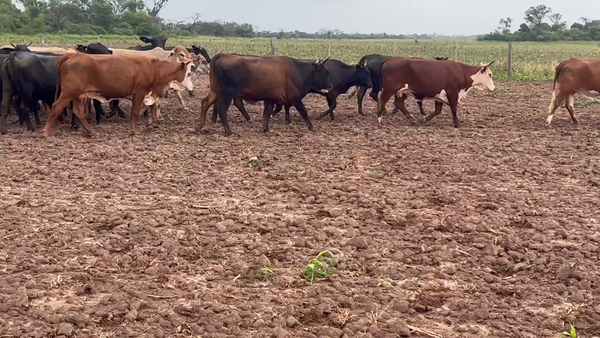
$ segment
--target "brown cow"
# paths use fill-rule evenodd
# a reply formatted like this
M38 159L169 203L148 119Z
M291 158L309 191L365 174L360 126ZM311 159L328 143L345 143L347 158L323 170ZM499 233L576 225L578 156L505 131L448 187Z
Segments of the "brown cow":
M269 122L275 103L295 107L307 124L310 131L314 129L302 100L310 91L322 91L326 92L332 88L328 70L324 67L329 57L323 61L307 62L284 56L267 56L263 57L233 54L218 54L213 57L210 66L210 93L201 100L201 113L200 120L196 127L196 131L200 131L205 124L207 110L214 104L218 102L217 110L220 116L226 134L230 136L231 132L227 120L227 110L233 100L238 98L251 103L260 101L264 101L265 109L263 115L263 132L269 132Z
M579 120L575 117L574 106L574 94L578 93L589 98L596 98L600 97L600 59L578 59L572 58L561 62L556 68L551 101L546 122L548 126L551 124L555 111L559 108L563 101L566 101L565 106L569 112L573 123L579 123Z
M391 97L395 96L394 105L399 109L413 122L413 117L406 109L404 102L408 96L431 99L435 100L435 111L424 118L426 122L441 113L443 104L449 105L452 113L454 126L458 127L460 123L457 114L458 103L467 95L468 91L474 87L483 87L493 92L495 88L492 78L492 71L488 68L494 61L484 66L472 66L449 60L442 60L415 58L406 58L394 57L381 62L382 91L378 94L378 122L381 123L381 116L387 102Z
M73 100L73 110L88 133L93 135L94 133L86 121L82 101L90 98L102 101L113 99L127 99L132 101L131 121L132 125L132 134L137 133L137 120L143 103L148 96L154 100L167 90L171 81L183 82L190 72L189 61L182 62L170 61L147 57L117 55L91 55L79 53L63 55L57 62L58 81L60 89L60 96L53 104L45 126L44 137L48 137L58 114ZM155 110L152 117L155 118Z

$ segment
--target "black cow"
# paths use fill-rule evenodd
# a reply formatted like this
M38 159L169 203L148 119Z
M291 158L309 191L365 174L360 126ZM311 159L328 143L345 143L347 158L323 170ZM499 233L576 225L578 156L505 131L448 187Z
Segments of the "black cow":
M84 45L77 45L75 49L79 52L87 54L102 54L106 55L108 54L112 55L114 53L109 48L104 45L100 43L91 43L86 46ZM115 100L108 103L111 109L111 113L107 117L109 118L117 114L121 117L125 117L125 114L119 105L119 100ZM100 102L96 100L92 100L96 113L96 119L98 125L102 115L105 115Z
M167 37L163 36L148 37L146 36L140 36L139 39L143 42L144 42L150 45L141 45L130 47L127 48L127 49L144 51L153 49L157 47L163 48L164 49L165 48L165 44L167 40Z
M227 119L227 110L233 99L238 98L251 102L264 101L265 107L263 118L263 132L269 132L269 121L271 117L274 104L293 105L302 116L310 130L314 129L302 100L307 93L312 90L332 90L332 85L329 79L329 73L325 66L327 59L322 62L317 61L313 63L305 62L285 56L270 56L262 57L219 53L211 60L210 73L210 92L201 102L201 116L195 131L201 130L205 124L206 114L210 106L218 102L218 112L227 135L231 134Z
M1 49L0 50L0 54L4 54L8 55L10 52L17 51L30 51L28 47L31 46L32 42L27 45L22 44L20 45L15 45L12 43L9 44L13 47L5 47Z
M31 123L29 115L33 113L37 125L40 125L38 100L51 107L54 102L57 88L57 62L60 56L52 55L41 55L30 52L11 52L3 63L2 85L3 89L2 106L0 125L0 132L6 133L6 120L14 97L16 97L15 106L18 113L20 124L26 123L28 130L33 131L36 130ZM77 121L74 114L70 124L77 129ZM100 114L99 111L96 111L96 118L98 122ZM23 106L27 109L23 110Z
M380 67L382 62L392 57L378 54L364 55L357 64L362 65L368 69L371 78L372 86L370 94L369 94L372 99L377 102L377 98L381 88L381 76ZM358 86L358 90L353 92L349 95L349 99L358 93L358 110L359 114L364 115L363 110L363 99L368 88L364 86ZM419 97L415 96L416 101L422 115L425 115L422 104L423 97ZM436 60L447 60L449 57L435 57ZM394 106L392 113L398 112L398 108Z
M345 93L352 87L356 86L368 88L372 88L372 83L368 69L363 64L350 65L338 60L332 59L327 62L326 68L329 72L329 77L334 89L328 91L326 94L319 91L312 90L309 92L324 95L327 99L329 109L320 115L319 117L323 117L329 114L331 119L334 120L334 110L337 105L337 97L341 94ZM291 123L289 112L290 106L285 106L286 111L285 116L287 124ZM281 109L281 105L277 105L274 110L273 115L277 114ZM307 62L313 62L316 60L301 60Z
M101 43L91 43L86 46L87 45L76 45L76 50L79 52L89 54L113 54L112 50L111 50L107 47Z

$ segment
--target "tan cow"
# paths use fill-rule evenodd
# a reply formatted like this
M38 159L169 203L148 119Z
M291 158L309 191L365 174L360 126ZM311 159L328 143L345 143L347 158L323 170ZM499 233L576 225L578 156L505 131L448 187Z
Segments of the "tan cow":
M132 101L131 124L132 134L137 133L137 121L143 102L149 95L155 99L167 90L171 81L183 82L185 77L189 76L190 65L191 61L179 62L163 60L149 57L137 57L125 55L90 55L82 53L71 53L61 56L57 63L58 81L60 85L60 95L52 106L45 126L44 137L48 137L56 119L62 110L72 101L73 109L86 131L90 134L94 133L85 119L83 103L89 99L96 99L100 101L109 101L113 99L127 99Z
M200 74L208 74L209 70L207 61L200 55L190 54L184 46L179 45L168 51L158 47L146 51L123 49L111 49L114 55L146 56L153 57L160 59L172 61L192 61L194 70ZM193 84L190 77L186 77L183 83L172 82L169 88L174 90L184 109L188 109L181 95L181 91L186 90L193 92ZM160 110L158 110L158 115L160 115Z
M569 111L573 123L579 123L579 120L575 117L574 106L574 94L578 93L589 98L600 98L600 59L579 59L571 58L560 63L556 68L551 101L546 122L549 127L551 123L555 112L564 101L566 109Z

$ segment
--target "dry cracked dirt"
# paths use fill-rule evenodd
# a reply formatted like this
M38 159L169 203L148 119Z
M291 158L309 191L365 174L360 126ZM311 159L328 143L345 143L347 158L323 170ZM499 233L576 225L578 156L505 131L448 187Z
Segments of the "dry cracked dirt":
M473 91L460 108L463 122L459 130L452 127L449 110L426 124L412 125L401 115L386 114L379 128L371 98L365 99L366 116L357 115L356 100L340 96L335 120L313 118L327 108L325 98L309 94L305 101L317 130L311 133L293 108L291 125L284 125L283 113L273 118L270 135L261 133L261 105L245 104L254 120L247 123L233 106L229 113L234 136L225 137L221 125L209 123L199 135L192 130L199 111L199 97L206 93L207 82L204 78L195 97L184 96L192 109L185 112L173 94L162 103L164 120L132 139L128 120L116 117L93 128L100 134L90 139L60 122L51 138L44 139L19 127L13 115L8 135L0 136L0 337L383 337L555 337L573 322L581 338L600 337L600 144L600 107L578 98L579 126L572 125L565 109L559 111L550 129L544 125L552 83L498 83L496 93ZM300 276L308 260L329 247L340 250L335 274L310 285ZM416 114L416 103L409 101L409 109ZM264 266L276 275L265 274Z

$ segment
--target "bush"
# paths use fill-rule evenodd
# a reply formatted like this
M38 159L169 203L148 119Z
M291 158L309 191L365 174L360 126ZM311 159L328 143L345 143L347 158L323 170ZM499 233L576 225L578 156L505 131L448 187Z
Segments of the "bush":
M154 36L159 34L160 33L160 29L157 25L153 24L145 23L140 23L135 29L135 34L139 36L145 35L148 36Z

